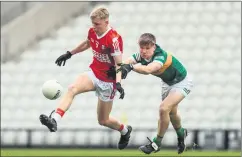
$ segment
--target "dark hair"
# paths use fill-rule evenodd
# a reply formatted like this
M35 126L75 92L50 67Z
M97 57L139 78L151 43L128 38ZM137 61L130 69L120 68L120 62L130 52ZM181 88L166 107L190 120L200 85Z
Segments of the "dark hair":
M154 35L150 33L145 33L141 35L139 39L139 45L154 45L156 43L156 39Z

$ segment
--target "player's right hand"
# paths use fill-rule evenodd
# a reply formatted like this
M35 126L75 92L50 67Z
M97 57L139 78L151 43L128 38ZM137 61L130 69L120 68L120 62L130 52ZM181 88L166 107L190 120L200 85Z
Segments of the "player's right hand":
M67 51L66 53L57 58L58 59L54 62L59 66L61 66L62 62L64 67L66 60L70 59L72 55L70 52L71 51Z
M133 65L131 64L119 64L120 68L116 71L118 72L121 71L122 73L122 79L126 79L128 73L132 70L133 70Z
M117 90L119 91L120 95L119 99L123 99L125 94L124 91L124 90L121 85L120 82L117 82L116 85Z

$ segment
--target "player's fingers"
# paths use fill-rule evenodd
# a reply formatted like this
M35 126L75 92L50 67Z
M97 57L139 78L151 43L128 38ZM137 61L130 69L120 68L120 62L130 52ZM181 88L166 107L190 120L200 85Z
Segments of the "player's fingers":
M120 94L120 99L123 99L124 97L124 92L122 92L121 96Z
M120 99L123 99L124 95L124 90L122 88L119 90L120 94Z
M60 61L62 56L61 56L56 59L56 63Z
M119 63L116 65L121 66L123 65L123 63Z
M124 71L122 71L121 78L124 79L125 78L124 74L125 75Z
M55 62L57 65L59 61L59 58L57 58Z
M127 73L125 71L122 76L123 76L123 79L126 79Z
M121 71L123 70L120 68L119 68L116 73L120 72Z
M58 64L58 66L61 66L62 62L63 61L59 61Z

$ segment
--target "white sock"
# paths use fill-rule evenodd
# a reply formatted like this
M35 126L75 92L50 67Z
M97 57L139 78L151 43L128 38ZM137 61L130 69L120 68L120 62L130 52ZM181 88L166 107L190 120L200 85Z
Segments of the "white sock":
M61 115L55 112L54 112L51 117L52 118L57 122L59 122L61 118Z
M128 126L124 125L123 129L120 131L121 135L125 135L128 131L127 127Z

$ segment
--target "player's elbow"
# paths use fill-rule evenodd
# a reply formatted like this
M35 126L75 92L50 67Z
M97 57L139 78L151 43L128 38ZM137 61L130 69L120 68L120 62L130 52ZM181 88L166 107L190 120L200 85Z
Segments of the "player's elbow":
M145 71L145 75L146 73L147 75L153 73L153 69L148 67Z

